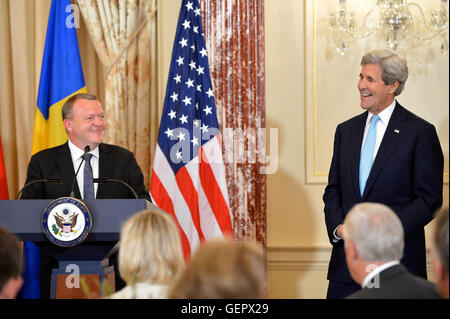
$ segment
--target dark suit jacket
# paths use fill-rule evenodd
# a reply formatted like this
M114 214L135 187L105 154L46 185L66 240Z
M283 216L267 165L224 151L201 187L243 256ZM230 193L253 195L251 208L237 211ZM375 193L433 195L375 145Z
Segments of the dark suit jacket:
M68 144L67 141L65 144L44 150L35 154L31 159L28 168L26 183L36 179L41 179L58 178L63 180L63 184L36 183L25 189L22 195L21 199L53 199L70 195L72 184L75 176L75 172ZM145 186L142 172L132 152L118 146L107 144L99 144L99 178L106 178L122 180L130 185L136 192L139 198L150 200L149 193ZM110 182L98 185L96 199L117 198L134 198L133 194L123 185L119 183ZM80 191L77 183L75 180L75 197L80 198Z
M364 288L346 298L348 299L441 299L441 298L434 284L424 279L411 274L401 265L396 265L387 269L386 269L379 274L378 280L379 286L376 288Z
M405 109L397 102L371 170L363 195L360 195L359 184L359 164L361 147L368 111L337 126L335 135L333 156L329 174L328 184L323 195L325 218L329 239L333 246L327 279L341 282L351 282L352 280L347 268L343 240L333 243L333 232L338 225L342 224L347 213L356 204L362 202L373 202L382 203L390 207L400 217L405 233L405 247L402 262L411 273L426 278L426 260L424 226L431 221L435 212L442 204L443 170L443 155L437 134L434 126Z

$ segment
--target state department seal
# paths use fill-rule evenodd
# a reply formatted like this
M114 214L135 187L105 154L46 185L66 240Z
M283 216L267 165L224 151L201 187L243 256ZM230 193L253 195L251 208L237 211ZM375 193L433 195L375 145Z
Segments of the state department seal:
M69 197L62 197L50 202L41 215L41 227L43 232L48 239L57 246L66 247L70 247L75 246L84 241L88 235L92 227L92 217L90 211L83 202L75 198Z

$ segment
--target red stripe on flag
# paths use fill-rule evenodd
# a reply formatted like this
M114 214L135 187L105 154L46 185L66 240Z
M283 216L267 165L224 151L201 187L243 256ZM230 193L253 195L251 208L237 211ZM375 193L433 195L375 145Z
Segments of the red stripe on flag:
M7 186L6 170L4 164L3 152L2 150L1 135L0 137L0 199L5 199L5 200L9 199L8 184Z
M157 175L153 169L151 180L151 187L150 191L152 198L155 202L158 207L172 216L180 232L181 242L185 259L187 259L190 255L191 251L188 239L187 239L186 235L181 227L175 214L173 205L172 200Z
M195 226L201 242L205 239L200 226L200 219L198 201L198 194L193 184L192 180L186 167L187 166L183 166L176 174L176 179L178 187L185 201L189 208Z
M213 172L205 154L204 153L203 148L200 148L200 155L201 161L199 165L199 171L200 179L202 186L211 208L221 229L223 234L227 234L232 233L232 228L230 216L228 206L220 188L218 185Z

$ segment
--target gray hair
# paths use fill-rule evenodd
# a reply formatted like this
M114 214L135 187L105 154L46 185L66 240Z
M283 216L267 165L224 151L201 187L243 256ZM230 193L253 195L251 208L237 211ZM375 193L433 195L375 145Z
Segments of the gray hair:
M438 258L442 265L447 275L449 272L449 208L442 210L442 211L436 215L436 223L434 227L434 234L433 239L434 245Z
M71 116L72 109L75 102L80 99L89 100L98 100L96 96L92 94L84 93L79 93L70 97L65 103L62 108L62 119L70 118Z
M392 84L398 81L399 85L397 89L394 93L395 97L396 96L400 95L404 88L406 81L408 77L407 59L399 55L395 52L387 49L381 49L379 50L374 50L364 55L361 61L361 66L368 64L374 64L379 65L382 69L382 79L386 85Z
M367 262L376 261L386 261L399 260L403 257L404 241L404 231L400 220L396 214L388 207L382 204L374 203L362 203L354 206L347 215L344 222L344 240L352 240L361 259Z

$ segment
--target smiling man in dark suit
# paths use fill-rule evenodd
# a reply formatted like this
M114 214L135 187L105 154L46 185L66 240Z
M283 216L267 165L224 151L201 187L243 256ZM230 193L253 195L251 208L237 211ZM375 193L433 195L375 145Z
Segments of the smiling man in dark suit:
M71 193L72 183L75 177L75 172L80 164L86 146L90 146L90 164L92 168L93 178L105 178L121 180L129 184L135 191L139 198L150 200L149 193L145 186L142 172L132 152L118 146L103 143L103 139L106 125L102 106L94 95L81 93L69 98L63 107L62 114L64 125L69 138L67 142L61 145L38 152L31 158L28 168L26 183L36 179L63 179L63 185L55 184L36 183L23 191L22 199L54 199L60 197L67 196ZM133 194L123 185L116 183L105 183L99 185L94 183L94 198L100 199L109 198L134 198ZM80 169L74 189L76 198L85 198L83 186L84 182L84 170L85 162Z
M62 109L62 117L69 140L61 145L41 151L32 156L28 168L26 183L39 179L62 179L63 184L35 183L23 191L21 199L53 199L70 196L76 170L81 166L74 185L74 197L85 199L117 199L134 198L134 194L122 184L113 182L100 184L94 183L85 183L85 179L102 178L120 180L129 184L140 198L150 200L150 195L144 184L144 177L133 153L121 147L103 143L104 134L106 125L103 109L95 95L81 93L73 96L67 100ZM43 255L41 261L41 273L40 277L41 291L41 298L49 298L51 268L57 267L56 261L52 258ZM115 263L116 289L120 289L124 284L117 271L117 256L113 255L110 262ZM82 160L87 145L90 150L84 162Z
M435 212L442 204L443 170L443 154L436 131L434 126L402 107L395 99L402 91L408 76L407 60L390 50L374 50L363 56L361 63L362 68L359 77L358 88L360 95L361 107L367 111L338 125L335 135L333 155L329 173L328 184L323 195L325 218L329 239L333 247L327 276L329 283L327 298L343 298L360 289L359 285L352 280L345 261L344 244L342 238L344 219L348 212L355 204L368 201L382 203L391 208L401 220L404 230L405 242L404 253L401 262L413 274L426 278L426 261L424 227L431 221Z

